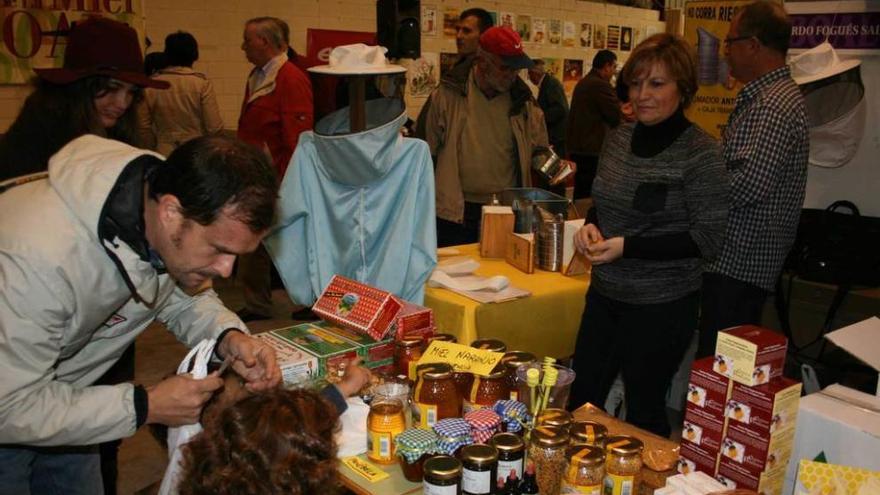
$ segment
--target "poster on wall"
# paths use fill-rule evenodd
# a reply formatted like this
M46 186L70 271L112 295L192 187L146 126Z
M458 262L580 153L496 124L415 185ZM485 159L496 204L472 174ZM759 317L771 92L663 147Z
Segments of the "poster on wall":
M422 35L432 37L437 36L438 30L437 8L433 5L421 5L421 31Z
M580 47L584 48L588 48L592 46L593 28L592 24L588 23L580 23L580 32L579 39Z
M422 52L422 56L418 59L407 62L407 91L409 95L414 98L427 98L439 83L440 71L440 60L439 53L426 52Z
M571 21L563 21L563 37L562 46L564 47L571 48L575 47L576 39L576 24Z
M456 35L456 27L458 23L460 12L456 7L445 7L443 15L443 37L449 39L454 39Z
M516 27L515 29L521 37L522 41L527 42L531 41L532 18L531 15L524 15L520 14L516 16L515 24L516 22Z
M620 26L614 25L609 25L607 31L606 49L615 50L619 49L620 45L620 35L621 31Z
M593 47L598 50L605 49L606 45L606 26L604 25L597 24L594 26Z
M551 44L560 45L562 38L562 21L558 19L549 19L549 25L548 29L549 33L549 41Z
M456 53L441 52L440 55L439 66L440 64L440 76L442 77L449 72L455 64L458 58L458 54Z
M747 4L750 0L693 0L688 2L685 11L684 37L697 50L697 62L698 90L694 100L687 111L688 118L715 137L720 137L734 106L737 93L741 86L730 75L729 66L723 55L723 42L736 9Z
M583 60L575 59L564 59L563 66L563 84L566 95L570 98L576 84L582 78L584 65Z
M557 79L557 80L562 81L563 77L563 63L561 59L557 58L543 58L545 65L545 72L551 75Z
M26 84L34 75L33 68L54 68L63 66L64 49L67 42L66 32L70 29L71 23L81 21L87 17L102 16L123 22L134 28L137 33L143 50L145 18L143 0L127 0L120 3L111 5L110 1L100 2L89 2L88 10L83 8L83 2L38 2L3 2L0 11L3 34L0 40L0 84Z
M534 17L532 21L531 41L535 43L546 43L548 35L547 32L547 19L539 17Z
M621 38L620 49L623 51L630 51L633 46L633 31L631 27L625 26L621 28Z

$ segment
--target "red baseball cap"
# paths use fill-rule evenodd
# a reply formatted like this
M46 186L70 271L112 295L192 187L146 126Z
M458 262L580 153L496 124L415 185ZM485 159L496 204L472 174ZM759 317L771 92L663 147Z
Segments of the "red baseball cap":
M515 69L526 69L534 66L532 59L527 56L523 50L522 41L518 33L506 26L496 26L488 29L480 36L479 43L482 49L490 53L500 56L506 66Z

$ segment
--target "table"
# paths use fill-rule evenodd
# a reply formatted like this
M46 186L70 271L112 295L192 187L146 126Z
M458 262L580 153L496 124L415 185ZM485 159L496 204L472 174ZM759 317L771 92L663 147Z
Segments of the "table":
M480 257L478 244L456 246L462 256L467 256L479 261L480 267L475 274L486 276L503 275L509 277L511 285L530 291L532 295L526 298L500 303L482 304L448 290L440 288L426 288L424 305L433 309L437 331L455 335L460 343L468 344L479 338L495 338L507 343L508 350L520 350L532 352L537 356L564 357L572 354L585 302L585 294L589 285L589 274L572 277L565 276L557 272L549 272L537 269L533 274L527 274L508 264L502 259L485 259Z

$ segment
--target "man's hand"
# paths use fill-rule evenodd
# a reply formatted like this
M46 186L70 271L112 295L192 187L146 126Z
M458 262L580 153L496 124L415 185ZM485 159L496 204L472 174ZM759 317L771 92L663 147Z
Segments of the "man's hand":
M231 355L234 359L232 367L246 382L245 387L252 392L271 389L279 385L282 377L280 369L276 361L276 355L273 349L252 336L236 331L232 331L227 333L220 344L219 355L225 358Z
M588 256L592 245L604 240L604 238L596 225L589 223L577 230L577 232L574 237L574 244L576 249L581 253Z
M203 379L194 379L188 375L175 375L166 379L159 383L146 389L148 397L148 411L146 423L156 423L171 426L179 426L198 422L203 405L209 400L214 392L223 386L223 381L214 373Z
M369 383L372 375L370 370L360 365L361 358L358 357L351 360L346 367L344 374L340 383L336 384L336 386L342 395L347 398L357 394L361 389Z
M610 263L622 257L624 244L624 237L614 237L609 239L591 244L586 254L587 257L593 265L598 265Z

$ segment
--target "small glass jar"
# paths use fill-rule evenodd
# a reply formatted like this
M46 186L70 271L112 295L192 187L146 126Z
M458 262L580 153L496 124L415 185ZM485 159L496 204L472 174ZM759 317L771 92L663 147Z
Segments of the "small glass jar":
M423 340L419 337L408 337L395 342L394 361L397 374L406 376L411 380L415 379L414 367L423 354L422 347Z
M553 408L546 408L537 415L536 422L536 426L547 426L560 429L568 433L573 420L571 413L563 409Z
M538 426L532 432L528 452L528 459L534 463L538 487L541 495L559 495L561 491L564 473L567 467L566 450L569 443L569 433L559 429L545 426Z
M580 446L578 447L570 447L567 452L569 464L565 477L565 485L571 493L583 493L593 495L601 495L605 476L605 453L600 447Z
M396 456L395 438L405 430L406 422L402 402L396 399L385 398L383 399L374 399L370 407L367 422L367 454L369 459L380 464L391 464L397 461Z
M590 421L577 421L571 424L570 430L571 442L572 446L594 446L604 449L605 440L607 436L607 428L602 424Z
M483 408L492 408L498 400L502 400L507 398L507 390L505 378L504 368L497 367L487 376L480 376L474 375L473 380L468 393L464 399L463 411L466 413Z
M496 485L497 475L498 453L497 448L479 443L462 448L459 456L463 464L462 485L462 495L484 495L493 493Z
M522 479L523 473L523 465L525 454L525 443L521 437L512 433L497 433L490 441L490 445L494 446L498 451L498 476L507 479L514 479L517 483Z
M604 484L604 495L631 495L638 490L641 477L643 443L634 437L621 435L607 438L606 443L606 474Z
M430 343L436 340L446 342L457 343L457 339L454 335L446 333L435 333L435 334L423 341L423 352L430 344Z
M453 372L453 379L459 392L463 399L467 397L470 391L473 381L474 375L468 372Z
M423 493L426 495L462 495L462 463L454 457L443 455L432 457L426 460L423 467L424 472L423 483Z
M522 351L511 351L505 353L501 361L505 367L505 380L508 390L508 398L511 400L519 400L519 392L516 377L516 369L521 365L535 362L536 358L534 354Z
M499 340L495 339L478 339L471 343L470 347L478 349L486 350L503 353L507 351L507 347L505 343Z
M437 435L431 430L425 430L417 428L411 428L398 435L395 441L396 445L396 450L401 468L407 480L413 482L422 482L423 478L423 464L436 450Z
M438 421L442 419L461 417L462 413L462 399L454 383L452 368L449 364L441 363L431 363L417 367L417 380L414 388L413 399L413 415L412 424L423 429L430 429Z

